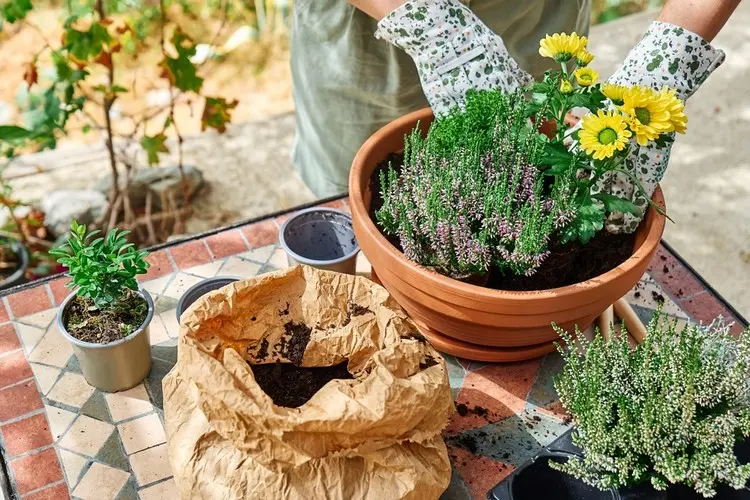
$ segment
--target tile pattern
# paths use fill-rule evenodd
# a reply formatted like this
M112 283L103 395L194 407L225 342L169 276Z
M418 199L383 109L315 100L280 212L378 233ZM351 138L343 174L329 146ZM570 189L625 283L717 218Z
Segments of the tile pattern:
M161 381L176 361L177 301L187 288L202 279L218 275L250 276L287 267L286 255L278 246L278 231L288 214L154 252L149 258L152 267L141 283L154 297L156 312L151 328L153 367L147 379L135 388L115 394L104 394L87 385L72 351L54 324L57 309L68 293L61 279L3 298L0 302L0 451L10 473L13 491L24 500L94 499L161 499L178 497L167 456ZM539 449L565 430L564 416L551 382L561 363L557 354L542 359L504 365L479 363L446 356L450 382L460 412L454 415L444 434L453 466L452 484L442 498L451 499L484 498L488 490ZM707 321L720 314L733 319L728 310L666 248L660 248L645 277L626 297L646 322L660 301L668 314L681 320ZM356 272L367 275L369 263L361 255ZM326 205L348 209L342 199Z

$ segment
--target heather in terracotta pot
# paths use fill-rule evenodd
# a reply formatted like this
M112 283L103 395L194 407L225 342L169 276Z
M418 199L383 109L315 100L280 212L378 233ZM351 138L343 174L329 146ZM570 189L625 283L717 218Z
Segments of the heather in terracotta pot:
M433 122L429 110L414 113L385 126L363 145L354 162L350 179L350 194L356 236L376 275L439 349L468 358L493 361L524 359L551 352L556 335L549 323L584 327L639 281L659 241L664 227L661 191L656 190L651 206L637 206L611 186L626 179L642 193L642 188L625 163L635 142L660 140L684 118L682 103L667 91L659 93L638 87L624 90L624 106L616 108L595 82L596 73L564 69L550 73L529 89L534 99L527 100L524 92L508 95L495 90L469 93L463 106ZM595 112L584 117L580 130L566 129L563 118L572 106L584 106ZM625 215L643 220L634 234L608 234L605 227L615 233L624 231L612 222ZM635 117L645 120L649 105L654 112L652 126L648 131ZM552 123L544 135L538 132L531 119ZM657 108L673 110L675 116L657 114Z

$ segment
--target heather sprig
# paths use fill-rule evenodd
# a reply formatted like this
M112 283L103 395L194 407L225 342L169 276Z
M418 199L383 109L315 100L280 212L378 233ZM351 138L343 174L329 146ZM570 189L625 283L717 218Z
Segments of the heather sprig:
M743 488L750 477L750 465L739 464L734 454L734 446L738 439L750 437L750 329L735 339L729 332L729 327L719 322L710 326L688 325L681 328L659 312L648 325L646 340L630 351L625 334L606 342L598 333L593 341L588 341L577 331L575 339L562 330L557 329L568 347L558 347L565 361L563 371L554 382L561 400L577 425L572 441L583 449L585 456L553 466L601 489L618 488L649 481L657 490L664 490L671 484L684 484L706 497L713 496L721 483L734 488Z

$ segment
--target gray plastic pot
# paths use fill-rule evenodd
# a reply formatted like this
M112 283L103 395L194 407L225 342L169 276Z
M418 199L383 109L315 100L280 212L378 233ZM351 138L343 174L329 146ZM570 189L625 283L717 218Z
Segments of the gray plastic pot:
M19 241L14 241L9 244L19 258L19 264L16 270L11 275L0 281L0 291L8 289L27 282L25 275L25 272L28 267L30 258L28 251Z
M280 232L280 243L287 254L288 261L290 266L301 264L310 266L320 269L350 274L356 274L356 258L360 249L355 237L350 216L340 211L327 208L312 208L298 212L287 220L282 226Z
M182 315L188 308L202 296L210 292L221 288L227 285L241 280L242 278L231 276L216 276L218 277L209 278L199 282L188 289L180 298L176 310L178 324Z
M134 332L126 338L107 344L100 344L81 341L73 336L65 329L64 322L65 312L71 299L75 296L75 291L67 297L58 311L57 318L57 324L62 334L70 343L77 358L86 381L91 385L105 392L116 392L132 388L139 383L148 375L152 363L149 331L150 323L154 314L154 304L152 298L144 289L137 291L148 302L148 312L144 323Z

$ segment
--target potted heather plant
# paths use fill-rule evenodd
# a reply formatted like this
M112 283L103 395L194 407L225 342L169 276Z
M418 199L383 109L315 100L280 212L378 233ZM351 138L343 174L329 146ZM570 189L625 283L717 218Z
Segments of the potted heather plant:
M67 297L58 311L57 322L59 329L71 345L88 383L108 393L132 388L146 377L151 367L149 325L154 313L154 304L149 294L138 286L136 275L145 273L149 266L145 259L149 252L136 249L127 239L128 231L113 229L103 238L97 230L87 232L86 227L74 221L71 226L71 234L66 245L49 252L58 258L58 262L67 268L67 275L74 279L68 286L77 289Z
M750 436L750 329L735 338L729 332L729 327L720 322L707 326L692 324L678 327L677 322L657 314L651 319L645 341L631 350L625 334L606 342L599 334L590 342L578 330L574 336L558 329L565 344L558 347L565 364L554 382L562 403L576 424L573 430L548 447L536 458L516 471L513 476L492 491L490 498L519 500L537 498L545 485L523 481L526 476L549 476L548 484L567 484L570 489L589 492L579 498L697 499L703 497L730 499L750 497L750 455L747 441ZM565 491L559 491L555 498L565 498Z
M350 177L350 199L356 236L377 277L439 349L462 357L485 361L508 361L531 358L552 352L558 335L550 326L553 321L568 329L588 326L597 316L638 282L658 246L665 222L663 197L658 187L651 202L627 162L634 147L669 141L673 132L685 132L684 105L669 88L658 91L643 87L600 86L596 73L585 65L592 59L576 35L571 35L585 53L562 62L559 70L547 72L544 79L509 95L498 90L469 91L463 104L434 119L430 110L423 110L394 121L370 137L355 158ZM631 234L612 234L604 230L609 220L630 217L641 223ZM610 188L616 175L629 179L641 195L631 199ZM575 106L589 109L578 130L566 127L566 115ZM652 110L650 126L646 128L648 110Z

